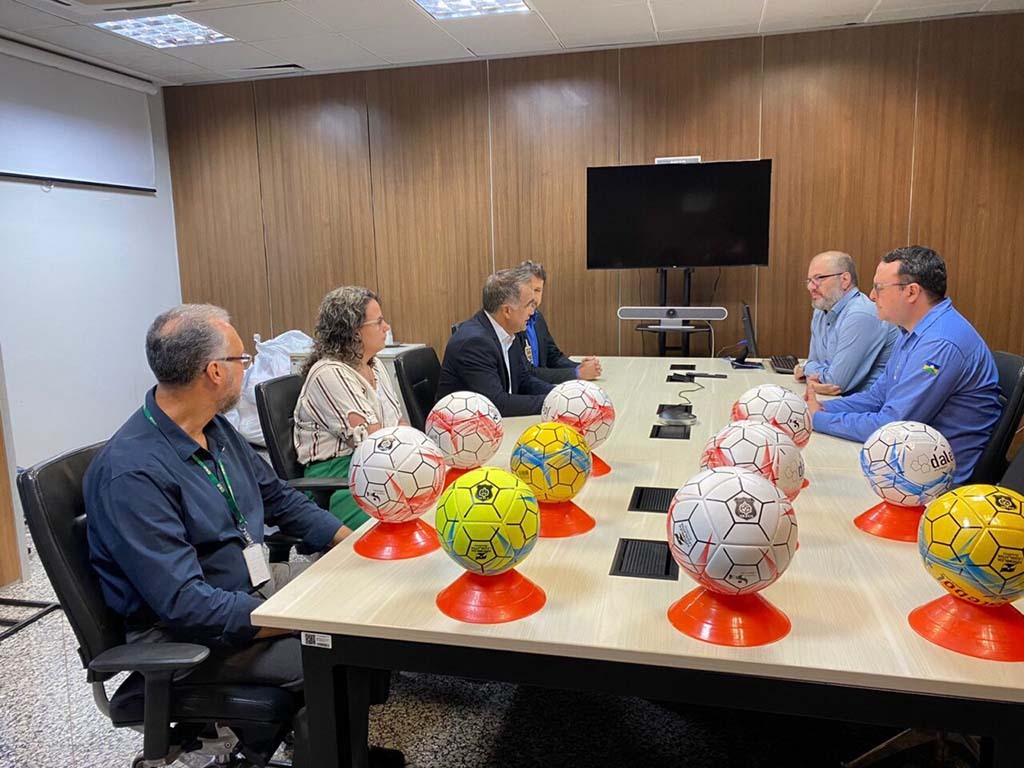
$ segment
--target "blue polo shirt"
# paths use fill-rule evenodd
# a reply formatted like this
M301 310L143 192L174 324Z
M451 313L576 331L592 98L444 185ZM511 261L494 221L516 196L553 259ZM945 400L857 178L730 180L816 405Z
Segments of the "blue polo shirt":
M811 339L808 358L802 369L806 376L817 375L822 383L837 385L845 395L865 390L881 376L899 334L897 327L878 319L877 309L872 301L856 288L850 290L828 311L814 309L811 325Z
M894 347L883 375L867 391L823 403L822 410L815 414L813 424L816 431L862 442L878 428L893 421L910 420L925 423L938 430L950 443L956 462L955 483L961 484L967 481L1001 414L997 368L985 342L967 320L954 309L947 297L930 310L911 332L902 332Z
M90 558L99 578L105 602L131 626L142 628L161 622L176 639L235 647L249 643L258 630L250 623L250 614L263 600L253 592L243 557L245 542L227 503L192 456L196 455L219 477L218 461L222 463L252 539L262 543L265 523L275 525L318 550L328 547L339 527L337 519L282 482L222 416L216 416L204 429L210 451L204 450L158 407L152 389L145 400L156 425L148 421L141 408L123 425L91 463L84 480Z

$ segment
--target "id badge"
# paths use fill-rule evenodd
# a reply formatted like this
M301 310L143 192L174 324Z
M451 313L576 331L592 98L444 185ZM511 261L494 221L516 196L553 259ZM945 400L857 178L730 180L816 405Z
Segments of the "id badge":
M270 580L271 576L267 562L265 558L262 545L257 543L253 543L246 546L243 550L243 556L247 567L250 580L252 587L258 587Z

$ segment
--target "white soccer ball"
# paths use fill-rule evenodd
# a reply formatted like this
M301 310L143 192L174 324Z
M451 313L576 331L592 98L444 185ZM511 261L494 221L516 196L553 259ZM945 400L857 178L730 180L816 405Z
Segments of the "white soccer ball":
M777 385L767 384L755 387L744 393L732 406L731 417L733 421L747 420L765 422L779 429L790 437L798 447L803 448L809 440L813 429L810 411L802 398L790 390Z
M606 441L613 428L615 420L615 410L610 398L602 388L592 382L584 380L570 380L554 387L545 398L541 411L542 421L557 421L576 429L584 438L592 451Z
M774 483L783 493L790 502L796 499L803 487L805 471L804 462L800 450L788 436L780 430L766 423L750 421L740 421L731 423L706 441L700 460L701 469L730 466L750 469Z
M366 437L357 447L351 459L349 477L350 490L357 504L372 516L382 521L392 523L404 522L420 516L430 508L443 490L446 471L445 457L435 443L418 430L407 426L381 428Z
M709 590L726 594L743 594L756 592L772 584L788 568L797 546L797 523L791 504L771 482L749 470L732 467L706 469L689 480L674 496L667 518L668 541L673 558L685 572Z
M456 391L442 398L428 414L425 425L425 432L440 448L450 466L462 469L480 467L491 458L499 448L503 438L502 418L496 406L485 396L467 391Z
M875 493L885 500L901 506L915 506L926 505L951 488L956 465L952 449L943 435L933 428L922 423L910 421L896 421L885 425L873 433L864 443L860 456L862 469Z

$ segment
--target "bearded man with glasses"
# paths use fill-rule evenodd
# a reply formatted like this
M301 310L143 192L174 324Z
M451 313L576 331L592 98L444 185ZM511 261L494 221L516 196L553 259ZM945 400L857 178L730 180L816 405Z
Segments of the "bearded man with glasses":
M946 296L947 280L945 262L933 249L911 245L886 254L876 270L870 298L876 303L879 319L900 327L901 332L883 373L867 391L821 404L814 389L808 386L805 396L813 416L815 431L862 442L875 430L891 421L910 420L928 424L944 435L950 444L956 460L955 482L960 485L970 477L1001 413L997 371L994 360L983 339Z
M817 394L834 395L855 393L868 388L882 374L898 334L896 327L879 320L875 305L859 290L855 263L848 254L837 251L826 251L815 256L809 266L806 284L814 311L811 324L811 339L807 362L794 368L794 377L799 381L805 381Z

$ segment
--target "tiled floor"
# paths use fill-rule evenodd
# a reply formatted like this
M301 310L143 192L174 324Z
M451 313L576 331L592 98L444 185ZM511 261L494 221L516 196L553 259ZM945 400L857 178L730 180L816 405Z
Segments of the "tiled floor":
M410 765L419 768L535 768L573 764L590 768L685 765L689 768L769 768L835 766L892 733L883 729L709 709L670 707L639 699L549 690L422 675L396 674L389 702L372 713L371 742L403 750ZM63 613L56 611L0 644L0 768L127 768L141 744L141 735L128 729L114 729L95 706L77 655L75 640ZM0 590L0 597L53 600L48 582L34 555L29 581ZM20 615L2 607L5 616ZM885 766L903 766L903 760Z

